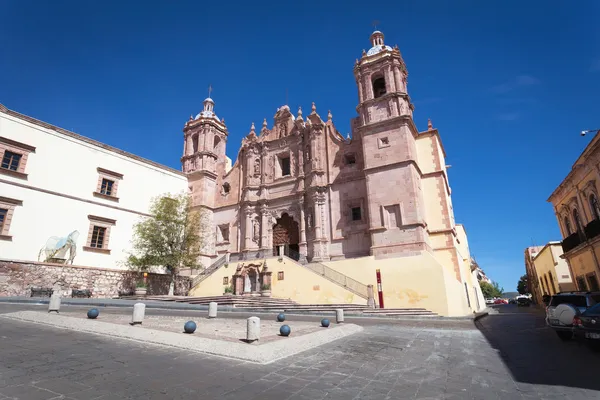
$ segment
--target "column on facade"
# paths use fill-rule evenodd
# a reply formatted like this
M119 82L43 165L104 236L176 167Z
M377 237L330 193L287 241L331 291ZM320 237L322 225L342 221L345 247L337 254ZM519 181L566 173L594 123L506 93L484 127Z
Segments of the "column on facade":
M359 98L360 102L364 101L364 94L362 80L362 76L360 75L358 75L358 80L357 84L359 93Z
M268 159L268 151L265 143L263 143L263 146L261 154L262 158L261 165L261 183L265 183L267 173Z
M304 210L304 202L303 198L300 198L299 202L300 216L300 244L305 243L306 241L305 217Z
M582 197L581 192L577 186L575 186L577 200L580 211L580 219L583 215L586 221L582 221L583 227L582 225L582 229L584 228L587 223L593 219L590 215L589 217L588 214L586 210L586 207L584 207L584 202L582 201Z
M268 241L268 219L269 215L268 213L268 209L266 205L263 205L261 208L261 248L265 249L269 248Z
M386 82L388 82L390 92L395 92L397 87L395 83L395 79L393 73L391 64L386 67Z
M402 84L402 80L400 75L400 71L398 66L393 66L393 72L395 84L398 91L405 91L403 88Z
M311 160L312 170L317 169L316 144L316 135L313 133L311 133L310 139L311 153L311 157L310 162Z
M321 239L321 210L320 212L321 205L320 205L318 193L314 193L314 217L315 237L317 239Z
M246 217L245 230L245 248L246 250L250 249L250 246L252 234L252 208L248 205L245 210Z

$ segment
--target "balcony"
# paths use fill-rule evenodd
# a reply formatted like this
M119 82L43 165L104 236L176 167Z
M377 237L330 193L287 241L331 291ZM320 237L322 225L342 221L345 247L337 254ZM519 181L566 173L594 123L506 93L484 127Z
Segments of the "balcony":
M586 237L589 239L591 239L599 235L600 235L600 220L598 219L594 219L586 225L585 229L584 229Z
M564 240L560 243L562 244L563 252L566 253L571 250L578 246L578 245L582 243L581 235L577 232L576 232L563 239Z

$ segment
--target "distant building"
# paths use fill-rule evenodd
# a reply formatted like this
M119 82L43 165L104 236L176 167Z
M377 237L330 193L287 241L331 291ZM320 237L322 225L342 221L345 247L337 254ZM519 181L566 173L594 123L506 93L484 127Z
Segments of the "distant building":
M574 279L577 289L582 290L600 290L599 278L600 272L600 205L599 201L600 183L600 134L597 133L584 150L574 164L571 171L550 196L548 200L553 206L563 238L562 242L563 256L567 263L571 275Z
M526 267L530 289L535 301L539 304L542 300L542 296L547 295L553 295L560 292L575 290L575 286L567 263L565 259L560 257L564 254L560 242L550 242L543 246L531 247L526 250ZM530 254L530 260L527 259L527 253L528 249Z
M483 270L478 264L473 257L472 259L471 257L471 270L473 271L478 282L484 282L492 284L492 280L488 278Z

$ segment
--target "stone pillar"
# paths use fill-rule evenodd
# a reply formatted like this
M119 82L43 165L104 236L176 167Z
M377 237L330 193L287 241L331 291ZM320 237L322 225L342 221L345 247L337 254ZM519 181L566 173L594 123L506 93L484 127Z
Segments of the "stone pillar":
M135 305L134 303L132 318L131 324L133 325L138 324L142 324L143 320L145 316L145 309L146 305L143 303L136 303Z
M577 186L575 187L576 191L577 200L580 211L580 218L583 217L585 218L585 223L582 219L582 229L586 227L584 226L591 221L593 220L593 215L588 215L588 211L586 211L586 207L584 207L584 202L582 199L582 195L580 190Z
M394 65L393 69L393 73L395 84L396 87L398 91L405 92L405 91L402 85L402 80L400 75L400 71L398 67Z
M300 227L300 244L306 243L306 238L305 219L304 206L304 202L303 198L299 198L299 207L300 213L299 211Z
M261 206L261 244L260 242L261 246L262 249L266 249L270 248L270 247L268 243L268 210L266 205Z
M388 84L389 93L391 92L395 92L396 90L395 80L392 69L392 66L387 66L386 69L385 75L386 75L385 79Z
M336 314L336 321L338 324L344 322L344 310L342 309L337 309L335 310Z
M318 194L314 194L314 214L313 221L315 229L315 239L321 239L322 235L321 234L321 205L320 203Z
M48 310L48 314L49 313L53 311L57 313L59 313L61 304L61 298L59 293L53 292L53 293L50 298Z
M217 306L218 306L216 302L211 302L209 303L208 318L216 318L217 316Z
M362 76L359 75L357 84L359 93L359 102L363 102L364 100L364 96L362 80Z
M260 318L256 317L251 317L247 319L247 328L246 341L248 342L252 342L260 339Z
M249 250L251 245L252 231L252 210L250 206L246 206L245 211L246 218L245 229L245 250Z

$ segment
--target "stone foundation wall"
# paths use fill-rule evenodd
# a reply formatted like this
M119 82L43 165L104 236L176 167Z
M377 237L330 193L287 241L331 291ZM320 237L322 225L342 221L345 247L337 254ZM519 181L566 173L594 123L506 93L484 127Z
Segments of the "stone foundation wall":
M0 296L31 296L31 287L53 288L56 284L60 285L62 296L71 297L71 289L88 289L92 291L92 298L107 298L116 297L122 294L133 294L137 281L142 275L138 273L129 271L113 270L79 266L66 266L58 264L31 262L10 261L0 260ZM154 295L164 295L168 294L171 275L149 273L147 278L148 288L147 294ZM187 295L191 285L191 278L181 276L176 279L175 295Z

